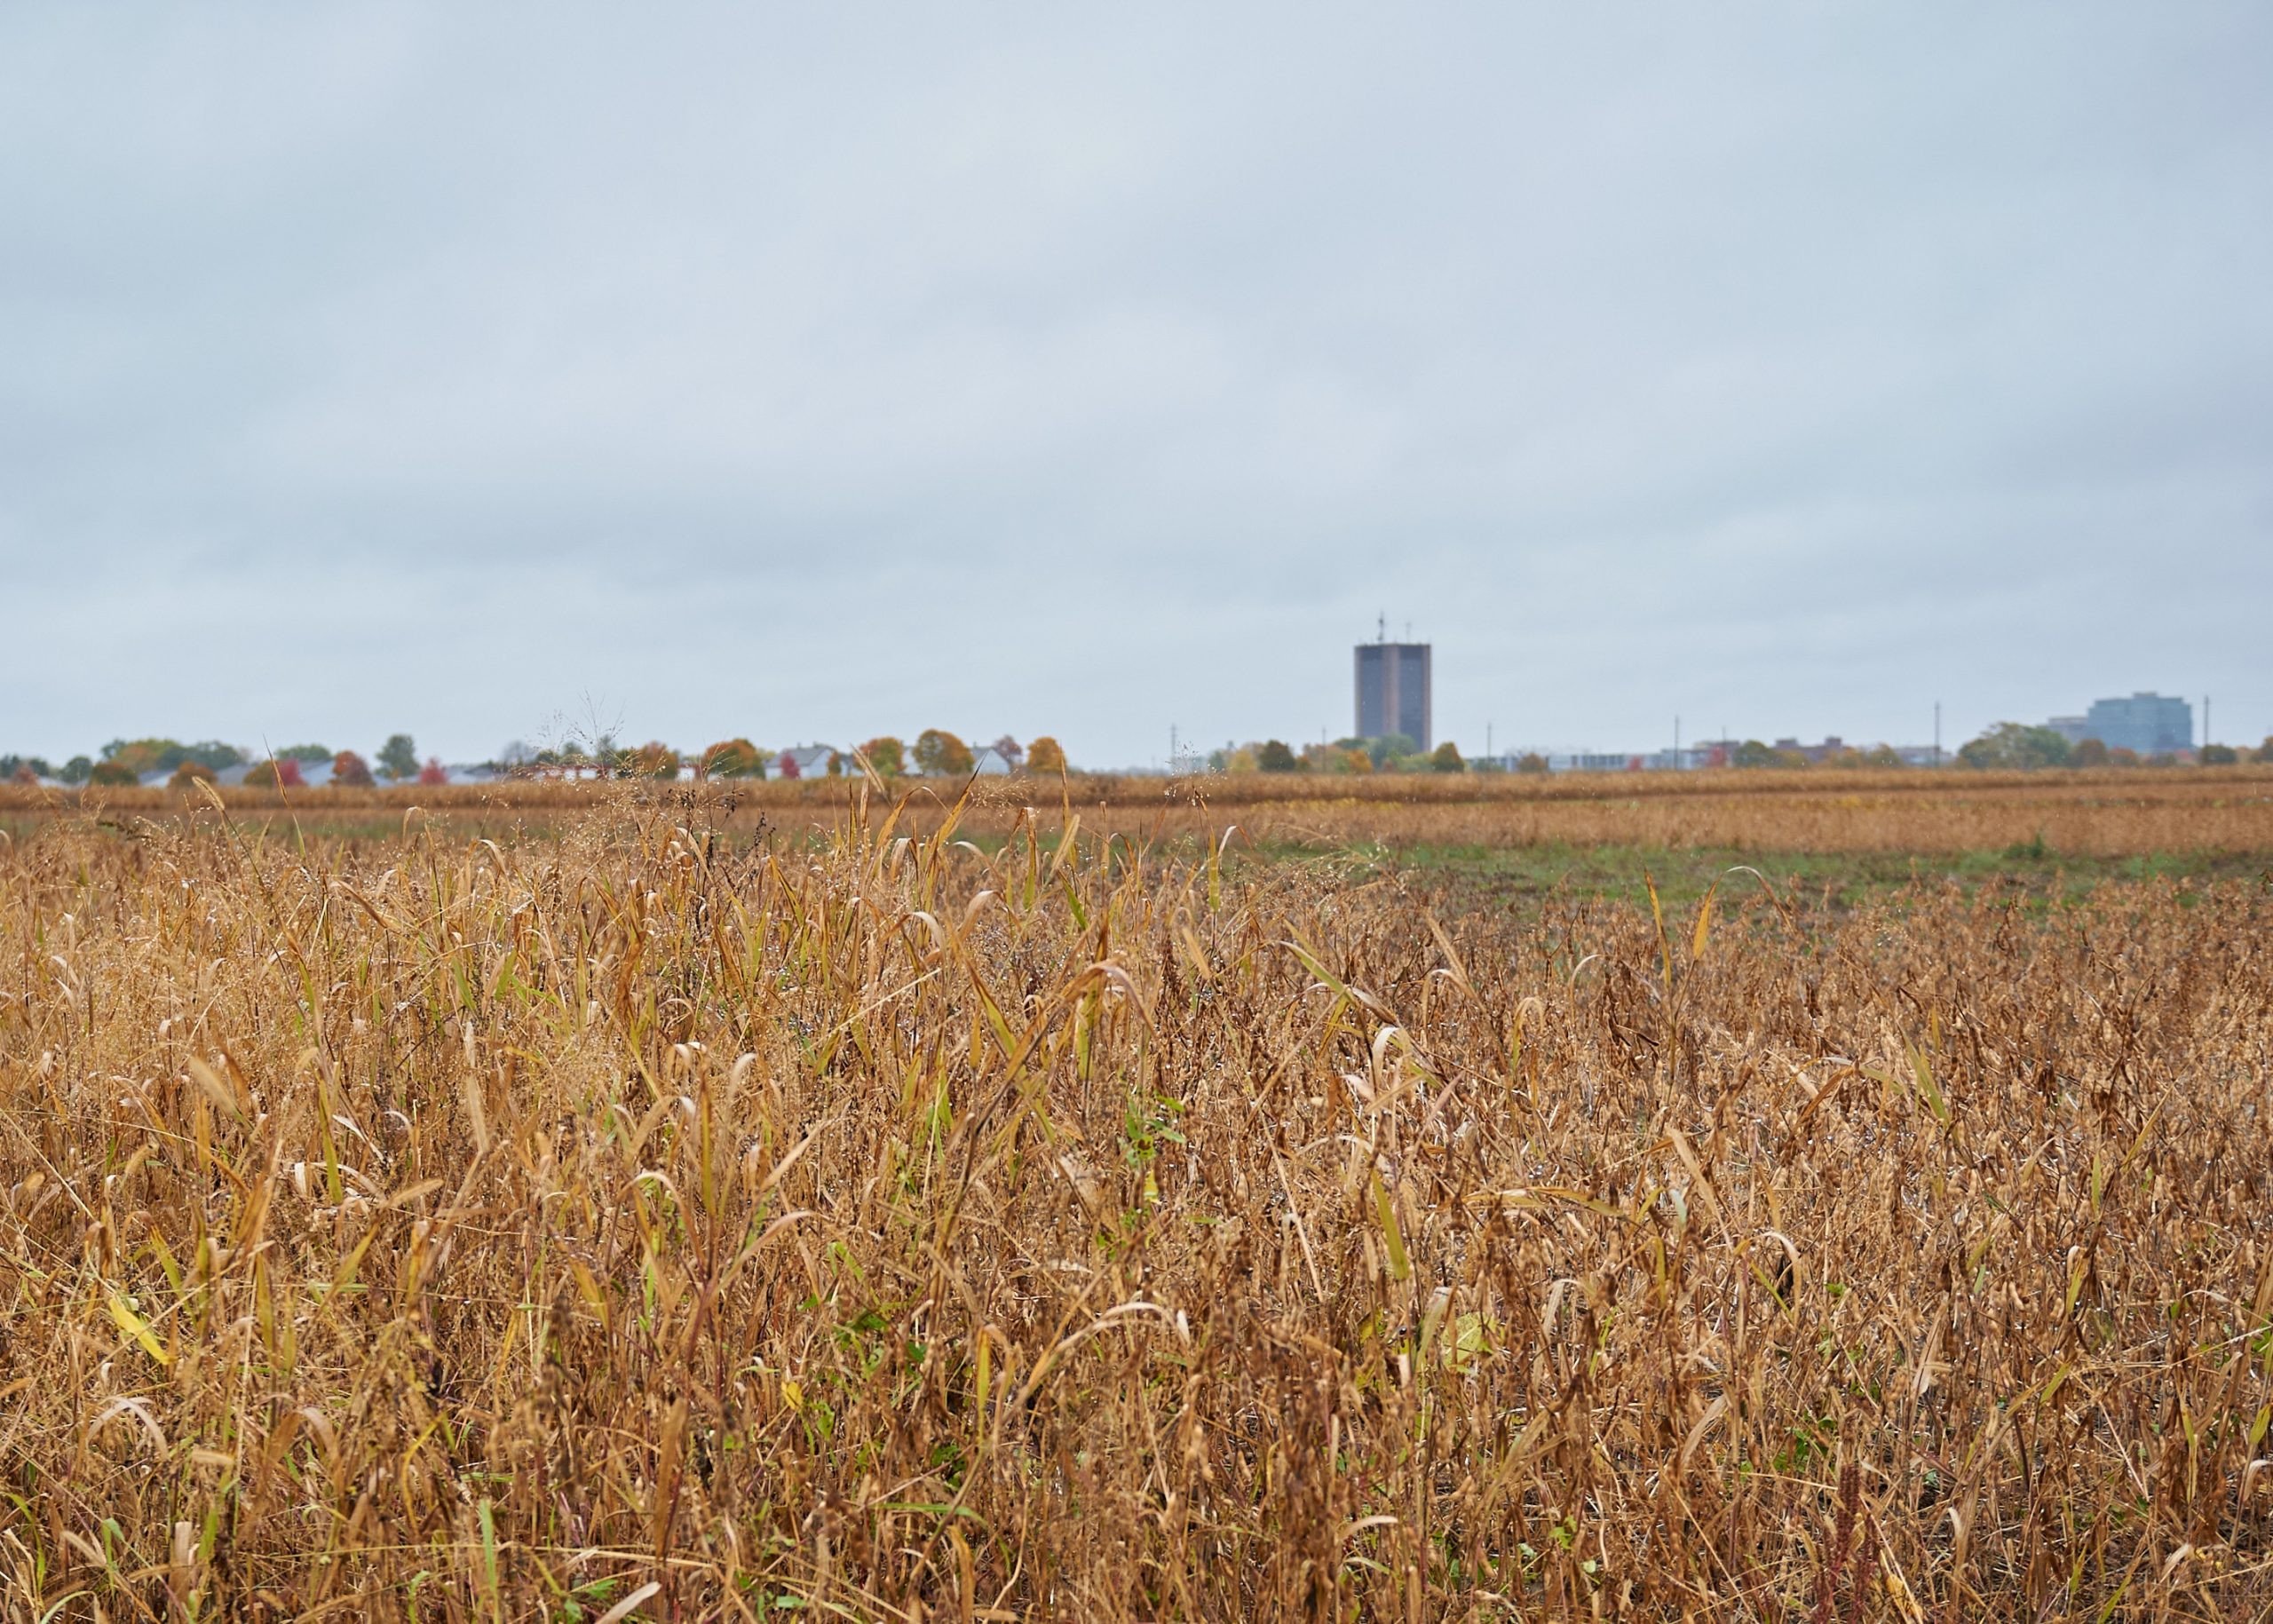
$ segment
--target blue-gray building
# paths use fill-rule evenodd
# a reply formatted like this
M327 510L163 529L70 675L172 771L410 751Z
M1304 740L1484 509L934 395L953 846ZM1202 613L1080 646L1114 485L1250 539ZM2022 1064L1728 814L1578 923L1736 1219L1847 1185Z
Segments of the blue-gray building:
M2084 716L2050 717L2047 725L2074 742L2094 738L2111 749L2128 749L2143 757L2174 753L2192 749L2194 730L2190 703L2181 698L2142 691L2126 697L2096 700Z
M1355 646L1356 735L1364 738L1381 738L1396 733L1412 739L1424 751L1432 748L1431 645L1413 643L1390 644L1383 640Z

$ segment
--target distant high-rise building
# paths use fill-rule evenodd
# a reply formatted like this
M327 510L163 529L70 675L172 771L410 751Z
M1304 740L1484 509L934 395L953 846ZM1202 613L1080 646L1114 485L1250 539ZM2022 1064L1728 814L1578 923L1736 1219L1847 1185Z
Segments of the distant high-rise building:
M2126 698L2110 698L2095 701L2085 716L2051 717L2047 725L2074 741L2094 738L2111 749L2127 749L2143 756L2174 753L2193 748L2192 706L2184 699L2142 691Z
M1417 643L1389 643L1384 639L1355 646L1356 734L1369 739L1400 733L1413 740L1422 751L1432 748L1431 645Z

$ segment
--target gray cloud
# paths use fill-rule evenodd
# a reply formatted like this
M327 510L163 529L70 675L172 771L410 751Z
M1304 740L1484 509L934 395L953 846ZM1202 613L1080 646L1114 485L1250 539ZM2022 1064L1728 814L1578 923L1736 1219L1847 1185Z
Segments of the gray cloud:
M957 19L854 12L14 11L0 21L0 566L5 572L0 745L60 753L142 730L365 743L401 726L451 754L482 754L596 695L638 737L850 738L927 726L1058 733L1090 762L1157 757L1171 721L1200 739L1345 729L1348 646L1382 609L1437 642L1440 733L1639 746L1687 726L1919 739L1943 698L1952 734L2142 685L2215 694L2225 736L2273 731L2263 606L2273 586L2273 115L2260 90L2273 26L2253 6L1754 7L1642 20L1556 7L1462 7L1414 18L1328 8Z

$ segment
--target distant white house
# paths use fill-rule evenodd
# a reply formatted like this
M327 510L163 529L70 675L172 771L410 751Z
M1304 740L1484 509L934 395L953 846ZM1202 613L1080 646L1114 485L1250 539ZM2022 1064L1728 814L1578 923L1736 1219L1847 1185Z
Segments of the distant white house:
M452 786L485 784L498 781L503 775L488 764L442 764L446 783ZM382 778L378 780L382 788L414 789L421 787L416 776L392 783Z
M980 747L974 754L973 773L978 776L1009 776L1016 770L1008 759L991 747Z
M264 759L249 761L214 771L213 780L218 788L241 788L249 774L265 763ZM332 773L332 760L327 758L320 761L302 761L298 763L303 786L316 788L329 783ZM141 774L138 781L142 787L163 788L171 782L175 769L167 769Z
M830 759L841 754L836 747L824 744L810 744L780 751L771 764L772 775L781 777L806 778L826 776Z
M329 786L333 773L333 759L298 760L301 787L312 788ZM242 785L248 775L256 768L265 764L265 759L217 773L217 782L225 787Z

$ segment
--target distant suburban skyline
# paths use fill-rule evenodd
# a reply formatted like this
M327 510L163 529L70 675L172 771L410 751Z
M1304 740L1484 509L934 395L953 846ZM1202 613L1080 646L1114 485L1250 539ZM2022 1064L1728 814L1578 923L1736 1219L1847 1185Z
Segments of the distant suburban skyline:
M2212 702L2219 737L2253 744L2273 725L2273 12L2256 4L1891 4L1630 11L1536 4L890 12L858 8L11 7L0 19L0 748L63 757L123 734L372 748L397 730L454 760L600 721L628 743L1056 734L1081 764L1141 764L1191 743L1349 732L1351 646L1388 626L1433 644L1437 738L1651 749L1683 734L1925 741L1940 699L1945 743L2146 688Z

